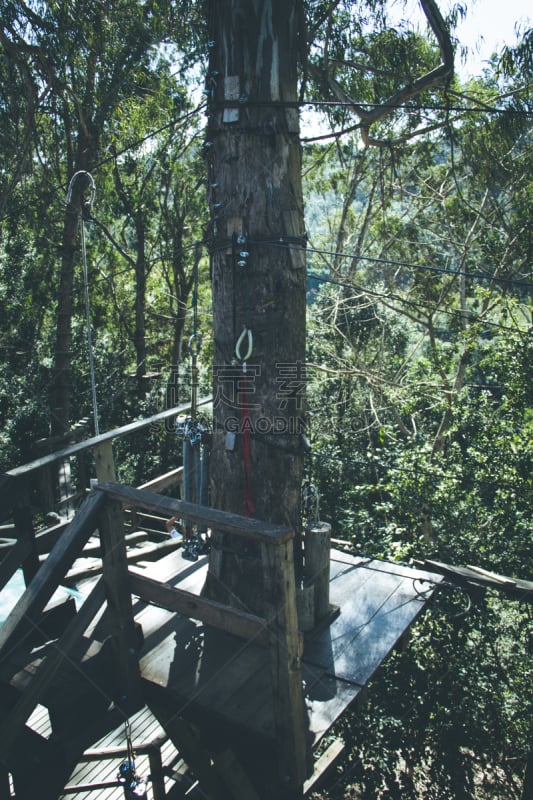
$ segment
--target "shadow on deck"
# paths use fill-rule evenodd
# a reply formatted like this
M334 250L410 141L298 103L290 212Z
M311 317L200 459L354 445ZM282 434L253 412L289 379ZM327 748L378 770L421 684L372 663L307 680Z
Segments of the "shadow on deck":
M330 601L340 612L303 636L298 629L291 530L108 482L93 489L0 629L0 701L3 712L0 730L5 797L10 773L18 799L59 797L83 751L125 718L147 705L208 798L219 800L265 800L302 797L316 777L313 754L326 732L356 699L377 668L419 614L441 578L431 573L332 551L330 563ZM176 549L154 564L127 564L122 511L127 507L176 517L259 542L266 579L265 616L244 613L201 596L209 563L207 557L191 565ZM103 552L103 574L81 606L71 613L59 638L30 644L29 630L41 627L44 609L94 529L98 528ZM51 734L36 733L26 722L38 704L49 707ZM161 780L150 788L155 799L186 796L177 778L168 792ZM34 766L34 772L27 770L28 758Z

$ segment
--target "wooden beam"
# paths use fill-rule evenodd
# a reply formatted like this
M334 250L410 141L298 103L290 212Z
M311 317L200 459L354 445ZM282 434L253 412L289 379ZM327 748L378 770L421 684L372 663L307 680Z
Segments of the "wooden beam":
M32 581L0 628L0 651L5 647L21 623L28 619L35 619L37 614L41 612L61 582L68 568L79 554L96 526L96 512L105 505L105 496L100 492L91 492L77 514L51 552L45 563L42 565Z
M262 545L262 559L265 587L265 611L270 637L270 654L273 698L272 699L278 751L279 779L286 792L298 792L311 771L308 759L306 736L306 713L303 694L296 601L293 543L289 541L277 547Z
M181 547L181 541L167 538L165 541L154 544L127 552L126 557L128 564L132 564L141 561L154 561ZM102 571L102 559L95 558L86 566L75 567L66 574L65 579L66 584L71 585L83 579L97 575ZM85 556L85 551L80 555Z
M37 469L63 460L68 457L91 449L104 442L110 442L115 439L139 431L172 417L184 413L190 409L190 403L163 411L149 417L141 419L75 444L8 471L4 474L9 477L17 477L32 472ZM198 402L198 406L205 405L210 402L211 397L203 397Z
M181 484L183 479L183 466L179 467L153 479L139 486L138 488L151 491L158 493Z
M125 758L129 753L128 748L123 746L114 746L110 747L92 748L85 750L78 760L81 762L86 762L99 761L111 759L118 759ZM159 750L168 740L167 735L159 736L148 742L133 742L133 749L136 755L143 755L148 754L155 749Z
M77 614L68 625L65 631L58 641L54 652L46 658L28 684L15 705L3 719L0 725L0 740L4 751L8 752L18 737L26 721L42 698L64 658L67 657L72 647L83 633L101 607L105 600L103 582L99 581L88 596Z
M185 616L196 619L232 634L265 645L269 644L269 636L266 626L266 619L238 610L178 588L172 587L150 578L129 572L130 591L137 595L143 600L170 611L177 612Z
M106 497L106 501L98 513L98 524L103 553L102 564L102 573L106 592L108 616L111 632L115 668L114 681L114 698L118 705L130 710L140 704L142 693L138 657L139 643L134 623L131 596L129 585L126 551L124 536L124 521L122 509L118 503Z
M98 484L98 489L107 493L110 497L128 507L138 507L157 512L167 518L173 516L187 519L193 522L202 524L218 531L235 534L258 541L282 544L294 537L294 532L289 528L195 504L167 497L143 490L117 484L104 482Z

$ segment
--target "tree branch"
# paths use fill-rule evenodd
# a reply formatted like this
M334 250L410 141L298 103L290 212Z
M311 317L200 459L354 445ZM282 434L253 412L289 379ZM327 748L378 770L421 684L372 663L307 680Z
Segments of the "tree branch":
M369 111L354 100L330 74L311 64L307 65L310 73L319 81L325 81L332 92L341 102L348 104L361 120L361 131L363 140L366 145L378 145L391 144L372 138L369 133L370 127L390 114L390 112L410 99L427 90L446 82L453 76L454 62L454 54L449 33L443 18L434 0L420 0L422 8L430 26L437 39L441 56L441 63L436 67L412 82L395 91L385 102L376 105Z

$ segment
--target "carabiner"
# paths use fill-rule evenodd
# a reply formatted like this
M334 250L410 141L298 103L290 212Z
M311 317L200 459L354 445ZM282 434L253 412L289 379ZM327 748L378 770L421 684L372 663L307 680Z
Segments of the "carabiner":
M245 325L239 337L235 346L235 354L238 361L244 363L251 357L253 349L253 337L252 330ZM246 339L247 341L247 350L243 355L241 352L241 348Z
M200 351L202 343L202 339L201 335L197 333L193 333L190 337L188 342L188 346L190 355L194 357L198 355Z

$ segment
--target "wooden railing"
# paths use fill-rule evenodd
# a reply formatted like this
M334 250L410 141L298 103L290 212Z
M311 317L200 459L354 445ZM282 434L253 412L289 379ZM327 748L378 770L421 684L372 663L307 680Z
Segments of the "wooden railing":
M103 554L103 574L77 613L67 626L52 653L43 662L0 725L3 754L9 754L33 709L39 703L63 659L69 658L73 648L104 604L111 635L115 679L119 678L122 695L116 700L129 708L142 704L142 685L139 667L139 641L132 610L132 593L148 602L267 646L271 663L272 701L281 775L290 775L294 785L303 784L307 774L304 714L294 576L293 533L290 529L170 498L149 491L98 480L75 516L0 629L0 663L28 619L37 619L94 529L98 527ZM128 571L124 530L124 512L125 508L155 512L164 517L175 516L223 533L228 533L257 542L261 553L265 583L264 616L258 617Z
M62 534L72 514L66 515L61 523L49 529L35 530L34 511L37 506L42 512L60 510L58 479L65 465L72 465L78 478L74 491L74 497L84 498L93 478L103 481L117 481L113 446L118 440L186 413L190 406L185 404L128 424L80 442L68 446L11 470L1 476L0 489L0 512L3 522L10 517L13 522L2 526L0 545L0 591L20 566L23 570L26 586L39 569L39 555L46 554ZM179 467L143 485L155 492L169 490L177 494L182 481L182 468ZM161 520L147 516L131 519L131 528L140 525L154 538L165 529ZM90 455L94 461L94 475L90 475L87 466L87 460ZM199 401L198 406L206 405L211 399L207 397Z

